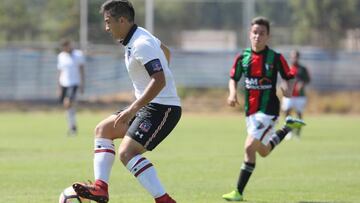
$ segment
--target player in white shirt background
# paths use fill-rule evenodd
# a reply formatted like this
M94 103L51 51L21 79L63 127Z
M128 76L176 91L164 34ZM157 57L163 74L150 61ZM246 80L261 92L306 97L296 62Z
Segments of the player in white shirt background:
M119 148L119 157L124 166L136 177L139 182L152 196L156 203L177 203L166 192L159 179L154 166L148 159L143 156L143 153L152 150L166 138L175 127L181 116L181 106L172 74L168 67L170 56L170 52L168 48L162 44L160 40L155 37L143 28L137 26L134 22L135 12L131 3L126 0L108 0L102 5L101 9L104 19L106 31L110 33L114 39L120 42L125 47L125 64L134 87L136 100L127 107L104 119L97 125L95 130L94 163L94 172L95 180L94 184L74 183L73 188L79 196L101 203L109 202L108 188L110 172L115 158L114 139L122 138Z
M84 91L84 67L85 61L83 53L81 50L75 49L73 48L71 40L67 39L61 40L61 45L62 51L58 55L57 59L58 79L59 94L60 100L66 110L68 125L68 135L76 135L77 131L76 110L75 106L76 102L76 95L79 90L82 95Z

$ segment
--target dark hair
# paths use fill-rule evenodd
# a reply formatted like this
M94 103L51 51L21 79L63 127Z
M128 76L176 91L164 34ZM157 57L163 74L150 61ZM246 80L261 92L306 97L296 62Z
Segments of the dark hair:
M134 8L133 7L130 1L126 0L107 0L107 1L103 3L100 9L100 13L105 14L103 13L107 12L114 18L118 19L119 17L123 17L127 18L130 22L134 22L135 14Z
M255 17L251 22L251 26L256 25L254 24L265 26L267 30L268 34L270 34L270 23L268 19L264 17L260 16L259 17Z
M300 58L300 52L298 50L294 50L292 51L295 55L296 56L299 58Z
M71 41L72 42L70 39L66 38L65 38L61 40L60 43L61 47L63 47L71 45Z

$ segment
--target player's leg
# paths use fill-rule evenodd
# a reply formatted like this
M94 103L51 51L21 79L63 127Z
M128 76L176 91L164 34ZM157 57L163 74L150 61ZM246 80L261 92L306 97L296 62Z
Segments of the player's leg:
M240 174L237 183L237 188L233 191L222 196L225 199L231 201L239 201L243 200L243 192L252 173L255 168L256 158L256 152L260 152L259 151L263 144L261 143L268 141L263 139L268 139L267 135L270 128L272 128L273 122L272 120L275 116L268 116L262 113L257 113L246 117L247 130L248 136L245 142L244 149L245 149L244 156L244 161L241 167Z
M294 130L297 130L306 125L304 121L300 119L293 118L289 116L287 118L286 116L285 124L278 130L272 135L267 146L266 145L267 150L268 150L272 151L276 146L280 144L287 134Z
M142 155L145 151L150 151L160 144L162 140L166 138L175 127L181 116L181 108L176 106L169 106L154 104L149 104L141 109L138 113L136 118L130 127L119 148L120 159L126 168L136 177L139 182L154 198L157 203L175 203L175 201L167 194L158 177L155 168L151 162Z
M68 124L69 128L69 135L75 135L77 132L76 112L76 100L77 86L67 87L67 95L64 101L64 107L66 108Z
M295 119L291 117L287 117L284 126L275 132L274 133L273 126L275 126L275 122L270 124L271 127L264 136L265 136L263 140L262 139L262 143L258 148L258 153L263 157L265 157L270 154L270 153L275 147L276 146L280 144L287 134L293 130L298 130L303 126L306 124L303 121L299 119Z
M275 147L276 146L280 144L281 142L285 137L291 130L291 129L285 126L275 132L272 130L270 131L272 132L267 135L269 137L268 142L264 143L262 143L259 147L258 153L263 157L264 157L268 156Z
M284 113L286 117L290 115L291 113L291 109L292 101L291 101L292 99L287 97L283 97L282 100L281 108Z
M69 93L70 92L69 87L67 87L61 86L60 90L59 99L60 102L63 106L65 110L67 123L68 125L68 135L73 135L71 131L71 125L69 109L70 104Z
M102 203L108 202L108 189L109 179L112 167L114 162L115 156L115 150L113 140L119 138L123 138L128 128L129 125L119 124L114 128L113 126L116 115L112 115L107 118L103 120L97 125L95 129L94 152L94 176L95 180L94 184L87 185L82 183L75 183L73 186L78 195L83 197L89 199Z
M246 140L245 142L244 149L244 161L241 166L240 172L237 183L236 190L232 191L229 193L223 195L222 198L229 201L242 201L243 199L243 192L249 180L252 173L255 168L256 158L256 153L258 149L261 144L261 142L253 137L253 136L249 135Z
M303 112L305 108L307 101L306 97L302 96L301 97L297 97L296 99L295 108L297 116L299 119L303 119ZM296 135L299 137L300 137L301 128L294 130Z

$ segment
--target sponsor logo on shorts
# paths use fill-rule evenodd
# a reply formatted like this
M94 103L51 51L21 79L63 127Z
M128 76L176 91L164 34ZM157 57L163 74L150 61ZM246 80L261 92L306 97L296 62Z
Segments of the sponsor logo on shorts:
M265 127L263 123L258 121L258 123L256 129L261 129Z
M143 134L138 131L136 131L135 135L139 136L140 139L142 139L144 135L145 134Z

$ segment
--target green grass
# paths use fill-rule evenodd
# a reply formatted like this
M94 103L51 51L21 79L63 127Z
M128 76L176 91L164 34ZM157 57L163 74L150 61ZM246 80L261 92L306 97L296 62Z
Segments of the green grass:
M307 116L306 120L308 124L304 130L302 139L285 141L266 159L258 157L256 168L245 191L245 199L250 203L360 203L360 116L323 115L325 116ZM75 181L83 181L93 178L92 164L93 136L93 127L107 114L83 112L78 115L80 126L80 135L74 138L66 137L66 126L63 112L37 113L18 113L0 113L0 202L19 203L55 203L61 191ZM222 203L221 195L234 189L242 160L245 135L244 115L203 115L185 114L174 132L154 151L145 154L155 166L161 179L167 190L180 203ZM154 202L149 194L141 187L133 176L116 159L111 176L110 191L111 203L139 203Z

